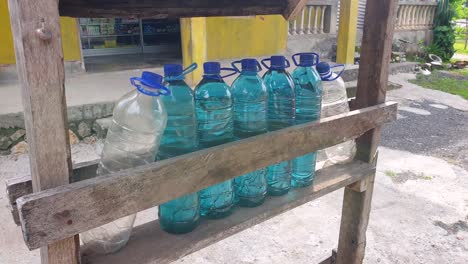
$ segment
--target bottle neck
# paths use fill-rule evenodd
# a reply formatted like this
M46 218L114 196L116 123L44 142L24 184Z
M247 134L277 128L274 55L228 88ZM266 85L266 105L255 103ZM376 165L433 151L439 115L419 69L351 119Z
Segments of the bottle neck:
M255 71L246 70L242 70L241 73L241 75L250 76L256 76L257 74L257 72Z

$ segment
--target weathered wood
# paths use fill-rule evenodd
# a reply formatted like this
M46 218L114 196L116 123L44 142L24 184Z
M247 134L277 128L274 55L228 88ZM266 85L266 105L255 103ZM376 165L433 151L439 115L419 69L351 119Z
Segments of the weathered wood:
M370 179L365 192L358 192L346 187L344 192L341 224L336 264L359 264L363 263L366 244L366 232L369 219L374 184L375 174L369 177Z
M343 114L313 122L280 130L274 132L219 146L113 174L75 183L39 193L32 194L22 197L17 200L24 237L29 248L33 249L59 239L88 230L124 216L144 210L181 196L233 178L239 175L282 161L291 159L325 147L353 139L372 128L396 119L396 103L385 103L380 105Z
M333 166L317 171L315 182L313 186L292 190L287 195L280 197L268 197L262 206L254 208L236 208L231 216L225 219L213 220L203 219L198 227L190 233L182 235L172 235L165 232L160 229L158 221L154 221L135 228L128 244L125 248L115 254L104 256L83 256L84 262L91 264L102 264L106 263L119 264L135 263L142 264L156 263L161 264L170 262L187 255L269 219L277 215L327 194L374 173L375 167L369 164L357 161L349 164Z
M367 1L361 53L361 58L356 97L353 103L353 107L361 108L378 104L384 102L388 83L388 76L397 0L382 0L380 1ZM367 183L354 183L360 187L365 184L365 191L357 190L347 187L344 194L337 259L336 264L361 264L364 258L366 239L366 232L370 213L375 175L371 175ZM377 162L376 152L380 141L380 126L367 132L356 140L357 146L356 159L373 163Z
M397 0L386 0L382 1L368 1L366 6L365 21L361 51L360 69L358 75L358 85L356 93L356 100L353 107L362 108L385 102L385 98L388 84L388 78L391 56L391 51L397 2ZM369 161L373 158L380 141L380 127L368 132L357 140L357 158L364 161Z
M16 200L21 197L28 194L32 193L32 186L31 175L12 178L5 181L8 200L10 209L14 220L17 225L20 225L20 221L16 204ZM73 166L73 172L69 180L71 183L95 177L99 160L90 161L79 163Z
M41 1L29 0L9 0L9 6L11 22L14 39L17 69L21 88L24 111L24 118L29 147L32 182L32 189L36 192L68 183L71 167L71 156L69 143L64 84L64 67L57 0L45 0ZM49 246L41 249L41 255L42 263L79 263L79 257L77 239L73 238L74 234ZM47 210L41 213L46 214Z
M60 0L60 14L64 16L81 17L125 17L127 16L147 18L163 18L225 16L241 16L258 15L281 14L288 18L290 13L294 11L295 5L298 5L301 0L238 0L234 1L230 0L136 0L132 1L118 0L109 1L99 0Z
M321 261L319 264L335 264L336 260L336 249L333 249L332 251L332 255L329 257Z
M297 15L301 13L306 4L307 4L308 0L288 0L288 4L285 10L284 11L283 15L286 20L290 20L296 18Z

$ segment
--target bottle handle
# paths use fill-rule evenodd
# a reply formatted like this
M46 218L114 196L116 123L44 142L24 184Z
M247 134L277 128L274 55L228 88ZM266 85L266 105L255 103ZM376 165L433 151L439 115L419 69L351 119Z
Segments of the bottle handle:
M241 63L241 61L239 60L237 61L233 61L231 64L231 65L233 68L234 69L239 73L242 71L235 65Z
M235 61L231 63L231 65L233 68L234 69L239 73L242 71L235 65L241 63L241 61L239 60L237 61ZM256 68L257 66L256 72L260 72L262 69L262 68L259 62L258 61L257 59L256 61L257 65Z
M312 66L314 66L318 64L319 62L319 54L311 52L307 52L302 53L297 53L291 56L291 60L292 59L294 64L297 66L299 66L299 64L296 58L298 56L305 54L312 54L314 56L315 60L315 61Z
M149 96L163 96L170 95L171 93L169 89L161 84L156 84L156 91L150 91L143 88L141 84L142 79L138 77L131 77L130 80L131 84L134 86L142 93Z
M164 78L166 80L164 81L180 80L184 80L185 76L190 73L194 71L194 70L198 68L198 67L197 63L193 63L183 70L183 71L180 75L176 76L168 76Z
M232 73L222 76L219 77L223 78L226 78L234 75L238 73L238 70L237 70L233 68L220 68L221 71L232 71Z
M285 58L285 64L286 62L285 68L289 68L290 67L290 63L288 59Z
M266 69L270 69L270 68L266 63L266 61L271 61L271 58L266 58L262 60L261 59L261 63Z
M327 80L329 81L333 81L339 78L344 72L346 68L345 64L336 64L338 65L331 66L330 69L339 67L343 67L343 69L339 72L335 78Z

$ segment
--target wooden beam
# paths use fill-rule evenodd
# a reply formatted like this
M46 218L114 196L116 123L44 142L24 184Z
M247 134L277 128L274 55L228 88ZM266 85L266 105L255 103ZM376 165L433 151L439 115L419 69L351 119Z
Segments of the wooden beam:
M385 103L380 105L343 114L238 141L203 150L193 153L109 175L102 176L46 191L21 197L17 201L24 238L29 248L33 249L59 239L91 229L127 215L150 208L183 195L194 192L254 170L315 151L319 149L353 139L372 128L396 119L396 103Z
M32 186L31 175L12 178L5 181L8 200L9 202L8 206L9 206L14 220L17 225L20 225L19 215L17 209L16 200L21 197L32 193ZM79 163L73 166L73 172L69 180L70 183L76 182L95 177L98 165L99 160L88 161Z
M375 167L369 164L361 162L354 162L349 164L333 166L317 171L315 182L313 186L291 190L287 195L279 197L268 197L262 206L254 208L236 208L231 216L224 219L214 220L202 219L200 225L193 231L187 234L179 235L172 235L165 232L160 229L158 221L153 221L135 228L127 246L114 254L105 256L86 256L87 249L83 248L85 263L102 264L108 263L119 264L136 263L140 264L159 263L157 264L169 263L187 255L260 223L282 213L339 189L352 182L366 177L374 173ZM330 264L334 262L324 262Z
M295 18L301 13L308 1L309 0L288 0L288 4L285 10L284 11L283 16L286 20L290 20Z
M71 173L71 156L68 135L68 130L64 84L64 67L58 8L58 0L37 1L33 0L9 0L10 17L14 39L17 69L21 88L24 111L24 117L29 147L31 173L32 179L32 189L37 192L57 186L67 184ZM62 238L49 245L43 243L41 250L41 257L42 263L56 264L61 263L79 263L79 246L78 237L73 234ZM47 210L41 213L46 214Z
M354 64L354 58L356 42L357 24L358 12L359 0L340 0L340 15L338 32L337 43L337 62L345 64ZM362 62L359 64L362 65Z
M138 0L134 1L118 0L111 1L93 0L60 0L60 13L62 16L81 17L120 17L133 16L145 18L161 18L198 17L221 16L242 16L257 15L282 14L286 17L294 11L294 7L305 0L238 0L234 1L230 0Z
M358 76L358 86L353 106L357 108L367 107L384 102L387 88L389 69L397 0L382 0L380 1L367 1L366 7L365 20L361 52L360 70ZM337 257L337 264L361 264L364 258L366 239L366 233L371 206L375 175L373 175L363 183L355 183L353 187L365 185L365 191L353 189L348 187L345 189ZM371 163L377 163L377 150L380 140L380 126L367 132L356 140L357 146L356 159Z

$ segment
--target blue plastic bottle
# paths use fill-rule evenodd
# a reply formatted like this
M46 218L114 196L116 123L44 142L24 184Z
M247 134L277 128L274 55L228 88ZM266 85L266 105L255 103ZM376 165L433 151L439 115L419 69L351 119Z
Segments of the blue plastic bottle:
M195 98L197 122L198 122L197 133L199 140L199 148L207 148L230 142L234 140L233 129L233 114L232 107L233 105L230 88L225 83L220 75L221 68L219 62L206 62L204 65L204 75L202 80L197 86L195 90ZM224 182L199 191L201 215L211 218L221 218L227 216L231 213L234 202L234 193L232 180ZM229 75L234 75L236 71L232 69L223 69L224 70L230 70L235 71Z
M295 87L291 76L285 69L290 66L289 61L283 56L272 56L271 58L262 60L262 64L269 69L263 77L268 93L267 117L268 123L268 131L273 131L294 125L296 107L295 96ZM275 196L283 195L287 193L291 186L291 181L292 161L285 161L269 166L267 170L268 194ZM266 61L270 61L270 66L266 65Z
M165 81L165 85L172 93L168 96L161 97L167 112L167 125L162 138L157 158L161 160L192 152L197 149L196 121L194 96L192 89L184 82L184 76L197 68L197 64L193 64L183 71L182 65L178 64L164 64ZM180 234L190 232L198 225L200 212L199 197L197 192L176 199L160 205L158 213L160 225L162 229L170 233Z
M318 64L319 59L319 55L315 53L299 53L292 56L293 61L297 67L292 74L293 79L295 83L296 93L296 124L301 124L320 119L322 86L321 78L317 71L312 67ZM304 187L312 184L315 176L315 169L317 152L314 152L294 159L293 164L292 181L291 183L293 187ZM299 55L299 62L295 59Z
M263 81L257 74L262 69L257 60L248 58L238 61L232 63L232 66L238 70L235 64L241 63L242 70L239 76L232 84L232 92L234 107L234 134L237 140L265 133L267 132L267 118L266 114L267 100L267 91ZM266 167L262 169L242 175L234 179L234 186L237 203L241 206L250 207L260 206L264 201L267 192Z

